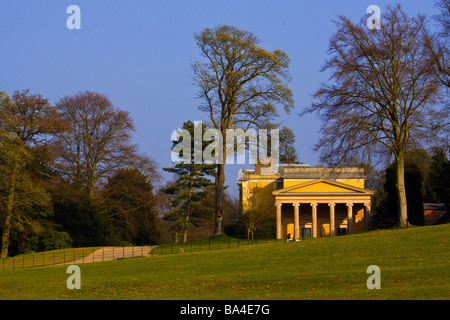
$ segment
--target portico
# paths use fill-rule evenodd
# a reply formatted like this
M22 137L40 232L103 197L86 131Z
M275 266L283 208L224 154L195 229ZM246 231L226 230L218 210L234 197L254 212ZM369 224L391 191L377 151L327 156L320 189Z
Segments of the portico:
M276 235L277 239L282 239L291 238L296 239L308 237L312 237L333 236L345 234L350 234L367 230L370 217L370 205L373 192L344 183L326 179L316 179L271 192L275 198L276 214Z

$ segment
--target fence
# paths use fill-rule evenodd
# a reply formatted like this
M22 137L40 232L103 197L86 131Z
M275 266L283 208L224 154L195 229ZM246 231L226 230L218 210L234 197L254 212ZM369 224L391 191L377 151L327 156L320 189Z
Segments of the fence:
M0 270L30 268L46 266L53 266L70 264L74 264L94 262L104 261L142 256L146 255L153 248L150 246L142 246L138 247L115 247L93 248L76 248L44 252L26 254L0 259Z
M175 254L185 252L195 252L224 249L227 248L236 248L244 246L251 246L272 243L277 243L286 242L286 240L268 239L261 239L247 240L235 238L227 236L218 236L201 240L184 243L168 243L156 245L140 246L118 247L88 248L75 248L44 252L26 254L0 259L0 270L22 269L49 266L55 266L97 262L108 261L120 259L166 255L167 254Z
M395 228L399 226L397 219L385 218L371 218L370 225L370 230L389 229Z
M370 230L385 229L390 229L400 227L399 220L395 218L385 218L371 217L370 228ZM427 225L426 221L424 217L408 217L406 227L413 226L422 226ZM449 216L446 216L447 219L440 219L442 220L437 223L435 224L441 224L448 223L449 221L447 217Z
M52 266L76 264L107 261L121 259L154 256L187 252L197 252L222 249L273 243L285 243L287 239L282 239L278 240L273 237L264 237L248 240L236 237L224 236L215 236L201 240L191 241L184 243L167 243L155 245L141 246L115 247L78 248L26 254L0 259L0 270L19 269L48 266ZM370 224L370 230L394 228L399 226L397 219L381 218L372 218ZM408 219L408 225L419 225L423 220L418 220ZM322 230L318 233L320 237L331 236Z

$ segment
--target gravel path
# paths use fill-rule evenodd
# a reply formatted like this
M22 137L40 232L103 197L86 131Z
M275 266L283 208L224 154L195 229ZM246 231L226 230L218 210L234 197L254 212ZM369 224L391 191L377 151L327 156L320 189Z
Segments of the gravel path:
M76 264L93 262L108 261L119 259L128 258L138 257L143 256L148 256L151 250L157 246L135 246L131 247L105 247L95 251L91 253L82 259L78 259L67 263L72 264Z

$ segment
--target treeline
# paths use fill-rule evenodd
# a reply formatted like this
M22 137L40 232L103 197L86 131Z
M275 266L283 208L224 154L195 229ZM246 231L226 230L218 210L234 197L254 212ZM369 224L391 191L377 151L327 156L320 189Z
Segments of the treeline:
M161 178L155 162L147 156L138 153L138 146L132 143L132 133L136 130L128 112L116 108L107 97L99 93L87 91L61 98L53 105L41 95L24 90L15 92L11 95L0 91L0 215L1 257L27 253L74 247L125 245L138 245L188 241L202 239L213 234L215 218L214 206L216 165L187 163L179 164L162 170L173 174L174 179L161 185ZM240 214L238 201L227 194L223 198L224 223L228 224ZM281 150L282 157L290 151L289 158L296 160L297 156L294 149L286 151L282 145ZM193 135L194 125L190 120L182 125ZM290 133L290 141L295 139L289 129L284 128L282 132ZM207 128L203 125L203 134Z
M218 165L210 164L181 163L162 170L172 173L175 178L162 186L156 163L148 157L138 153L137 146L131 142L134 125L129 113L115 107L108 98L101 94L89 91L59 99L54 106L43 96L26 91L15 91L12 96L0 91L0 215L1 257L25 253L73 247L120 245L138 245L171 242L183 242L202 239L214 233L215 177ZM450 165L445 148L430 151L416 151L408 153L405 164L405 178L407 190L408 218L414 225L424 224L423 202L443 203L450 207ZM223 203L225 232L230 235L253 238L255 231L261 238L274 233L273 208L265 206L266 202L255 193L252 209L244 215L240 211L239 200L226 195ZM396 176L392 165L381 171L375 170L373 166L366 164L366 188L376 191L372 206L374 217L397 219ZM295 138L289 129L283 128L288 137L280 136L280 153L283 163L297 161L297 154L292 145ZM187 121L182 127L194 135L194 123ZM345 165L362 165L356 162ZM207 130L202 123L202 133ZM174 146L180 141L173 141Z
M35 251L40 251L70 247L109 245L147 244L161 242L162 235L161 222L158 216L159 202L155 185L159 178L155 162L148 157L138 153L136 145L131 142L134 125L129 113L115 107L108 98L101 94L87 91L59 99L54 106L48 100L40 95L25 90L15 92L10 96L5 92L0 92L0 215L1 257Z
M444 147L440 148L435 148L429 151L421 150L411 151L407 154L405 162L405 179L408 221L411 225L425 225L423 203L438 203L443 204L450 209L450 162L448 158L448 149ZM385 170L377 171L369 168L370 187L374 188L375 194L372 205L374 218L398 220L397 210L398 204L398 199L396 191L396 178L394 164L390 164Z

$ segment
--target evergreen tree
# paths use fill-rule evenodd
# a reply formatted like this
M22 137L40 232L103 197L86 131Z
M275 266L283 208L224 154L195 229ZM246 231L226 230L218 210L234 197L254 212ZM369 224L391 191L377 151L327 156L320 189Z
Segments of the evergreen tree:
M280 155L279 162L283 164L292 163L299 163L298 156L294 146L295 140L295 135L291 129L285 126L279 131L279 147Z
M75 200L68 197L60 197L54 200L54 221L61 226L64 231L68 233L73 241L73 247L109 246L116 245L116 238L111 221L104 215L100 213L98 207L90 202L85 194L80 193L80 199ZM73 190L74 193L80 192L77 190Z
M215 184L206 177L215 175L216 164L195 164L193 160L194 158L194 141L191 140L191 161L187 161L177 164L170 168L163 168L164 171L174 173L177 177L175 183L169 187L163 188L163 192L174 196L172 203L173 210L164 216L165 219L174 222L174 228L177 233L182 233L182 241L186 243L188 229L195 225L195 220L198 216L199 207L206 194L207 188ZM194 123L188 121L183 124L183 129L188 131L194 138ZM207 130L202 123L202 135ZM202 144L202 150L205 148L207 141ZM174 145L179 141L173 141Z
M409 223L415 225L423 225L424 221L423 200L423 180L424 180L422 172L417 164L409 161L405 162L405 183L407 194L407 203L408 207L407 216ZM377 218L387 218L397 220L398 216L397 212L398 198L396 191L396 181L395 168L392 163L388 168L386 168L383 185L377 194L374 205L374 216Z
M427 202L441 203L445 203L448 209L450 206L450 162L448 158L444 149L436 149L432 156L431 163L428 174L429 193L426 198Z
M116 235L120 240L139 245L159 243L161 239L156 207L156 199L153 190L153 186L150 177L137 168L125 168L119 170L110 178L102 193L103 201L101 207L101 211L112 222Z

